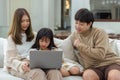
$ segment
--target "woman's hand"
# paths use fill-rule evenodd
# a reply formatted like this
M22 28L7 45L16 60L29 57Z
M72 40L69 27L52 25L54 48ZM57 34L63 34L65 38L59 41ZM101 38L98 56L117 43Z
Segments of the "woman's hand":
M30 70L29 63L26 61L22 63L22 68L24 72L29 72Z

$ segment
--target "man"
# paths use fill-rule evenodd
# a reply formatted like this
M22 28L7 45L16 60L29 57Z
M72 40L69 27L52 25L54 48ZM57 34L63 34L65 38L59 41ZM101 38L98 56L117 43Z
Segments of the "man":
M84 68L85 69L83 73L83 80L120 80L120 58L116 56L112 50L109 46L109 41L107 33L104 30L93 27L94 18L92 12L91 12L87 9L83 8L83 9L78 10L76 14L75 15L75 27L76 31L73 32L70 36L70 38L74 47L77 51L76 55L80 63Z

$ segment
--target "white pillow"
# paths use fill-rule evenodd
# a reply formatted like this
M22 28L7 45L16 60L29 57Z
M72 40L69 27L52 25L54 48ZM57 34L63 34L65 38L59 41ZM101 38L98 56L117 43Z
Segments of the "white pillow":
M4 60L4 52L3 48L4 44L4 38L0 38L0 68L4 67L3 66Z
M64 53L64 57L72 60L76 61L77 59L75 56L73 49L72 43L69 36L68 38L67 38L62 41L61 42L57 47L62 49ZM58 41L58 43L59 43L59 42Z
M120 40L116 40L117 48L118 56L120 56Z
M118 49L119 49L117 45L118 45L118 40L114 39L109 39L109 45L113 51L114 51L117 56L119 56L120 52Z
M6 71L7 70L5 65L6 61L6 56L7 44L7 39L4 39L4 43L3 41L4 45L3 48L4 52L3 50L4 58L4 63L3 70Z
M54 42L57 47L60 47L61 44L64 40L56 38L54 38Z

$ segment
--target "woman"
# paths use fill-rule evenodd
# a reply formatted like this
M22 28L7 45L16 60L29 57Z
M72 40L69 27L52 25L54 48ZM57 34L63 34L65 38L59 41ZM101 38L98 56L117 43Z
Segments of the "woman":
M33 45L34 41L35 35L32 30L31 21L29 14L24 8L20 8L16 9L16 10L14 14L13 22L8 34L8 40L7 38L8 44L6 56L6 64L8 72L13 75L17 77L24 78L22 79L29 80L46 80L45 75L45 73L40 69L34 69L30 70L29 65L29 60L27 60L28 52L32 45Z

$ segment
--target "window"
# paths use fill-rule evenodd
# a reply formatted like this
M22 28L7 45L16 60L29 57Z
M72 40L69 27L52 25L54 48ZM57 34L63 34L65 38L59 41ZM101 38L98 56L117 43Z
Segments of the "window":
M56 30L63 30L70 31L71 27L71 0L61 0L61 25L59 26L60 25L55 26L56 28Z
M107 20L116 21L120 21L120 0L90 0L90 8L94 15L96 21L97 20Z

